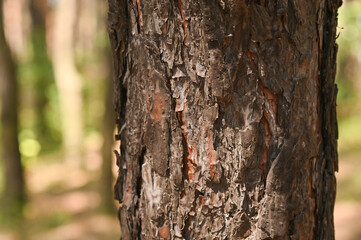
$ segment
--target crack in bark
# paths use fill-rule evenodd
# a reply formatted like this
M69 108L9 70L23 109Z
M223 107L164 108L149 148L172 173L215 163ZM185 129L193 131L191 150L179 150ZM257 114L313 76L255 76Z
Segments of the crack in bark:
M185 126L183 120L183 111L178 111L177 113L176 111L178 121L180 125L182 134L183 154L183 173L187 180L193 180L196 169L196 164L192 158L193 151L191 146L189 145L185 130Z
M195 192L194 200L193 198L192 206L189 211L184 222L184 226L182 230L182 236L186 238L187 239L191 239L192 234L191 234L192 229L190 229L190 227L197 215L196 207L197 207L196 201L197 201L200 195L200 193L197 189ZM194 214L195 215L190 215L190 213Z
M272 133L271 133L268 120L263 116L261 121L264 127L265 133L263 137L263 142L261 158L260 160L259 167L261 169L262 173L262 177L265 182L266 179L266 172L268 171L267 166L268 168L268 157L270 145L270 142L272 138Z
M187 26L188 24L186 20L185 19L184 13L182 9L182 0L177 0L177 5L180 12L183 23L181 24L183 24L184 36L184 37L183 43L184 45L187 39L188 34L187 30Z
M134 207L134 212L139 215L140 215L140 205L142 189L142 182L143 184L142 177L142 166L144 162L144 158L146 153L146 149L144 146L143 148L140 155L138 159L138 169L139 167L138 175L136 180L136 184L135 188L137 197L137 201ZM142 229L142 218L138 218L139 220L137 227L136 225L138 235L138 239L141 239Z
M263 179L266 180L266 176L268 171L267 167L269 159L268 158L270 148L270 144L272 140L276 137L279 128L277 122L277 95L272 93L268 88L267 89L259 79L258 81L258 85L261 89L265 99L265 103L263 105L263 116L261 121L264 127L265 133L263 139L263 148L260 161L260 168L262 171Z
M328 192L333 193L336 183L334 172L338 170L337 141L337 137L336 103L337 88L334 82L336 71L336 63L337 45L335 42L337 19L337 8L342 5L342 1L336 0L325 0L324 13L324 22L322 22L323 32L318 34L322 37L322 56L320 68L320 88L319 92L320 96L320 121L322 122L321 129L322 143L315 171L318 171L319 182L316 188L318 192L315 199L316 222L315 231L315 236L319 236L322 239L334 239L333 212L335 198L335 194L330 195L324 193ZM332 229L332 232L326 232L325 229Z
M143 32L141 31L142 21L142 13L140 0L136 0L138 15L138 23L139 33Z

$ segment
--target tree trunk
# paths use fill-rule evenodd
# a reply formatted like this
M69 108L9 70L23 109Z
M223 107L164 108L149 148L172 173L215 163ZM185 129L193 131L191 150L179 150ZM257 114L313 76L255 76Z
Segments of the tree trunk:
M120 219L124 239L330 239L334 239L333 212L336 183L334 174L337 169L337 142L335 66L337 48L335 38L339 0L244 1L240 0L184 1L146 1L142 0L124 1L109 0L109 32L113 50L115 78L115 108L119 124L121 143L121 155L119 159L119 176L115 187L116 198L120 203Z
M5 37L10 48L12 53L14 54L16 59L24 59L27 51L26 44L29 38L26 30L30 27L26 18L27 14L26 8L28 3L24 0L3 0L3 16Z
M101 172L100 185L99 185L102 196L101 208L106 211L114 213L114 202L112 186L114 183L114 179L112 167L113 161L113 155L112 151L114 143L114 134L115 126L114 121L115 115L112 107L113 93L113 82L110 76L112 75L109 68L109 74L106 80L107 87L104 101L105 107L105 111L103 117L102 132L103 140L103 144L101 149L102 159L102 165ZM108 59L110 59L110 49L107 47L103 52L104 55L108 56Z
M46 0L31 0L29 3L29 10L32 24L31 35L31 43L32 53L31 66L34 72L34 83L32 92L34 95L35 105L30 107L34 109L34 114L36 115L34 128L38 139L42 147L42 151L49 151L53 147L56 140L50 136L53 130L49 125L47 121L47 113L50 102L50 98L48 92L49 88L54 84L54 73L52 64L47 51L46 30L46 15L50 14L50 8Z
M82 152L83 127L82 120L82 87L81 78L75 66L74 57L74 52L73 48L74 44L74 33L73 35L76 13L76 1L72 0L62 0L57 2L55 7L54 18L52 54L51 55L53 63L56 83L58 88L61 109L63 142L65 152L67 160L77 164L81 164Z
M17 214L21 211L25 195L23 169L21 163L21 159L19 151L18 134L18 88L15 69L15 65L8 45L5 39L3 19L3 1L0 0L0 83L1 105L1 132L2 158L4 166L5 184L4 191L2 196L3 204L0 208L5 212L11 214Z

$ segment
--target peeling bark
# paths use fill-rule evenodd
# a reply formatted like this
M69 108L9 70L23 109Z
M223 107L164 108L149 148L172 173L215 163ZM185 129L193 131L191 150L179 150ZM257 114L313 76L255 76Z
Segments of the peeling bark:
M115 197L121 204L119 213L124 239L334 239L333 212L336 182L334 173L337 169L337 142L335 64L337 48L335 38L339 0L300 1L296 0L260 1L221 0L203 1L145 1L141 0L123 1L109 0L109 34L112 46L115 77L115 108L119 130L117 137L121 142L118 179L115 188Z

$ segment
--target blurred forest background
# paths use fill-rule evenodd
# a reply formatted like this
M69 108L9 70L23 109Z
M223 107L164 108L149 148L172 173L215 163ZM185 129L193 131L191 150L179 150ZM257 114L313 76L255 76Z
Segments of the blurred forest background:
M1 142L0 179L0 239L62 239L119 239L120 231L116 215L116 205L112 199L116 161L112 151L117 148L114 142L114 120L112 104L112 68L106 24L107 5L105 0L0 0L0 107L2 114L0 129ZM337 82L338 88L339 154L340 158L338 178L337 202L335 211L336 239L341 240L361 239L361 223L358 219L361 212L361 112L361 1L344 1L339 13L338 41L339 45Z
M106 1L88 0L0 0L1 11L0 38L0 80L2 120L0 125L1 139L0 186L1 203L0 210L0 239L119 239L120 232L113 195L115 161L112 150L116 148L113 141L115 120L112 103L112 67L108 36L106 29L107 8Z

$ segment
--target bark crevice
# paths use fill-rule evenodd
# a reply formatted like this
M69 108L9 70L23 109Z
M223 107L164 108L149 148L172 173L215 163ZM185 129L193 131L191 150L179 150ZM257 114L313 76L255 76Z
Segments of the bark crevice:
M121 218L124 239L190 239L201 238L224 239L242 238L247 240L276 239L333 239L333 232L324 233L334 227L332 223L325 224L325 219L332 221L332 211L335 185L333 173L335 169L334 134L334 111L335 89L333 84L334 74L334 35L325 32L334 31L337 5L331 5L331 0L303 1L288 0L280 1L199 1L134 0L126 3L113 0L108 0L116 7L129 4L125 10L126 21L119 16L110 30L113 43L116 78L115 84L116 92L115 105L120 124L121 150L121 160L117 188L122 192L118 197L123 202ZM113 13L119 14L123 11L119 9Z

